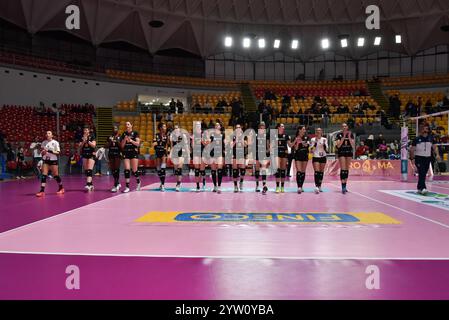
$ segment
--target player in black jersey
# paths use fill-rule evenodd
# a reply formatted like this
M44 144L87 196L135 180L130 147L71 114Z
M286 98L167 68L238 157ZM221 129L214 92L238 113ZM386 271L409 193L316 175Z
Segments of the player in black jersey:
M193 162L195 174L196 188L196 192L201 192L200 185L200 181L202 178L202 188L204 192L206 185L206 166L205 162L203 158L203 153L205 146L205 142L203 139L203 134L200 121L194 123L194 131L191 140L193 156Z
M268 169L270 165L270 159L269 161L270 153L270 143L269 134L266 129L266 125L264 122L260 122L258 129L258 133L256 135L254 143L256 143L256 164L255 168L256 192L260 192L259 185L261 176L263 185L262 194L266 194L268 190L267 181ZM265 149L265 156L269 159L263 159L259 152L263 152Z
M141 140L140 140L138 132L133 130L133 125L128 121L126 124L126 128L125 132L121 135L120 140L120 146L123 153L124 159L124 172L126 184L126 188L124 189L123 193L128 193L130 190L130 182L131 170L136 179L137 185L136 191L140 191L141 186L140 175L138 169L138 159L140 144Z
M343 123L341 132L337 134L336 138L336 142L337 154L340 166L340 176L342 187L342 193L345 194L347 193L347 182L349 175L349 170L355 148L355 139L354 135L350 132L347 124Z
M153 141L153 146L155 150L156 158L156 165L161 184L160 187L160 191L163 192L165 191L165 183L166 175L167 159L169 144L169 138L167 134L167 129L166 124L162 122L158 124L158 128L159 132L156 135Z
M248 142L247 138L243 134L243 130L241 125L237 124L234 129L235 135L234 133L232 137L232 141L230 141L230 145L232 148L232 168L234 187L234 192L243 192L243 188L244 178L246 171L246 154L245 150L247 150ZM238 187L238 179L240 175L240 182Z
M120 145L120 141L121 137L120 136L118 127L114 125L112 135L108 139L105 147L108 151L109 167L111 172L114 179L114 186L111 190L111 192L115 193L119 191L121 187L120 182L119 184L120 174L121 158L122 158Z
M174 169L177 182L176 185L176 192L180 191L182 179L182 172L185 161L189 159L188 154L190 153L189 148L189 143L188 138L180 129L178 125L174 125L174 129L170 135L170 147L171 151L170 153L170 157L174 166Z
M288 144L291 139L290 136L285 134L285 127L283 123L279 123L276 128L278 130L277 143L277 150L278 152L276 162L277 160L277 166L278 168L276 174L276 193L284 193L284 188L286 175L286 171L288 156Z
M305 181L307 166L309 158L309 153L310 139L307 134L305 126L299 126L296 132L295 137L293 141L289 142L289 146L292 148L293 156L295 163L297 172L296 174L296 178L298 190L298 194L301 194L303 191L303 186Z
M95 157L96 141L95 137L91 132L89 127L84 127L82 140L79 144L80 152L83 159L83 169L86 176L86 182L85 191L94 191L93 180L93 168L95 164Z
M205 144L207 145L211 144L214 148L210 154L211 159L210 163L211 169L211 174L214 186L213 192L220 194L223 174L223 170L225 149L225 137L222 131L222 126L218 121L215 124L214 132L212 135L209 133L205 140Z

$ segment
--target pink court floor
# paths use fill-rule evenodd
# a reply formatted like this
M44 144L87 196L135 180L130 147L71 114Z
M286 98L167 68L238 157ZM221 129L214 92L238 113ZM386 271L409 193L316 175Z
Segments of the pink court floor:
M322 194L314 195L312 181L306 181L306 192L298 196L295 181L288 182L285 194L275 194L272 189L266 196L254 192L254 181L246 181L244 193L232 193L232 182L225 179L222 194L192 192L195 184L187 177L181 192L174 192L172 177L168 180L166 193L157 192L158 182L156 177L144 176L142 191L125 194L110 194L110 176L95 179L96 190L92 193L82 192L83 178L78 176L64 178L66 195L56 196L54 180L50 182L47 196L42 199L33 197L39 182L32 180L0 183L0 299L7 299L324 299L449 299L449 184L441 180L429 184L430 193L426 197L415 194L415 181L404 183L397 179L354 177L350 179L348 195L341 195L339 181L328 177ZM79 271L79 290L71 290L66 287L68 266L76 266Z

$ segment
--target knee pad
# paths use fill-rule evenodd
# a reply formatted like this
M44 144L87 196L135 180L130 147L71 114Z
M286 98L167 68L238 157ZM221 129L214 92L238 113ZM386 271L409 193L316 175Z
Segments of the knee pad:
M206 171L205 170L201 170L200 173L202 177L205 177L206 175Z
M129 170L124 170L124 175L126 179L129 179L131 174L131 171Z
M120 175L120 171L121 170L117 169L113 171L113 173L115 176L119 176Z
M60 176L55 176L54 178L57 183L61 183L61 179Z
M238 178L239 174L239 170L237 169L233 169L232 172L233 174L233 178Z
M46 183L47 179L48 176L46 175L42 175L41 178L41 183Z
M133 176L137 178L137 176L138 178L140 174L139 171L135 171L134 173L133 171Z
M199 169L195 169L194 173L195 171L195 177L199 177L200 175L200 170Z
M166 174L166 170L165 169L161 169L160 172L162 177L164 177Z
M261 171L257 170L255 172L255 177L257 180L260 176L260 172Z
M246 169L240 169L240 176L243 177L244 177L246 173Z
M280 170L280 176L281 178L285 178L286 176L286 170Z
M177 177L178 176L182 176L182 169L176 169L175 173Z
M93 170L85 170L85 175L88 177L93 177Z
M347 179L349 175L349 171L347 170L341 170L340 175L341 180L345 180Z

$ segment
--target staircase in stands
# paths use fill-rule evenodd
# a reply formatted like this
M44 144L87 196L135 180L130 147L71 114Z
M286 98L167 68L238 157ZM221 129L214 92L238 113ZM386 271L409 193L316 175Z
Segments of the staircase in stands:
M240 86L241 95L242 101L244 105L245 111L248 113L257 112L257 107L256 103L255 98L251 89L249 83L241 83Z
M113 124L112 107L97 107L96 110L96 120L97 144L100 146L104 145L111 133Z
M367 87L371 96L382 108L387 114L388 115L389 113L390 104L383 92L380 81L373 80L371 81L367 81ZM401 126L401 121L392 117L388 116L388 119L389 123L390 123L399 127Z

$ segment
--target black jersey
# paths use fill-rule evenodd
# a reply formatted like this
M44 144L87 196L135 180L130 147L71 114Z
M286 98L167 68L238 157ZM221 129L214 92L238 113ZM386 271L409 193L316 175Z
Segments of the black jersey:
M293 146L293 150L292 150L294 158L297 161L307 161L308 159L310 143L310 139L307 135L301 138L301 142L296 145ZM297 139L295 138L296 139L291 142L293 142Z
M24 153L19 151L17 154L18 163L19 162L23 162L25 159Z
M348 135L345 137L344 137L342 132L339 132L336 137L336 141L343 141L342 145L338 149L338 153L339 155L352 156L353 152L353 150L352 146L350 142L350 139L354 139L354 135L351 133L349 139L349 135Z
M225 136L222 132L221 134L221 141L213 135L211 135L210 139L212 147L213 145L214 150L212 150L210 155L211 157L215 157L215 152L216 150L219 154L216 155L219 157L220 157L220 148L221 150L221 157L224 157L225 155Z
M283 134L279 134L277 140L278 152L278 156L281 157L286 157L286 156L288 153L288 143L291 139L289 135Z
M182 144L183 141L185 137L185 135L181 133L179 136L173 135L173 137L171 139L172 146L172 150L174 149L177 144ZM182 148L178 150L178 157L182 157L182 154L183 150L186 150L187 146L183 146ZM185 141L187 141L186 139Z
M237 150L243 150L243 154L245 156L247 155L248 149L248 148L245 143L246 142L248 141L248 138L246 137L243 138L243 136L237 137L238 136L233 136L232 145L233 143L232 151L233 149L233 157L236 158L237 156ZM242 151L239 151L239 153L242 152Z
M126 153L130 154L131 153L137 153L139 152L139 148L140 147L136 146L130 142L126 142L123 149L123 152ZM125 131L122 135L120 139L120 141L124 141L126 137L127 137L131 138L129 139L135 142L139 137L139 133L136 131L130 131L132 132Z
M109 151L108 153L108 157L111 158L119 158L121 154L120 144L121 140L121 137L118 135L113 135L108 138L108 143L107 147Z
M93 158L95 155L95 148L91 146L90 146L88 142L94 142L95 140L95 136L91 135L89 135L86 141L82 145L82 157L85 158Z
M157 133L155 138L154 138L153 142L156 143L155 150L156 154L159 155L163 154L164 156L166 153L166 152L168 144L168 135L162 135L161 133Z

